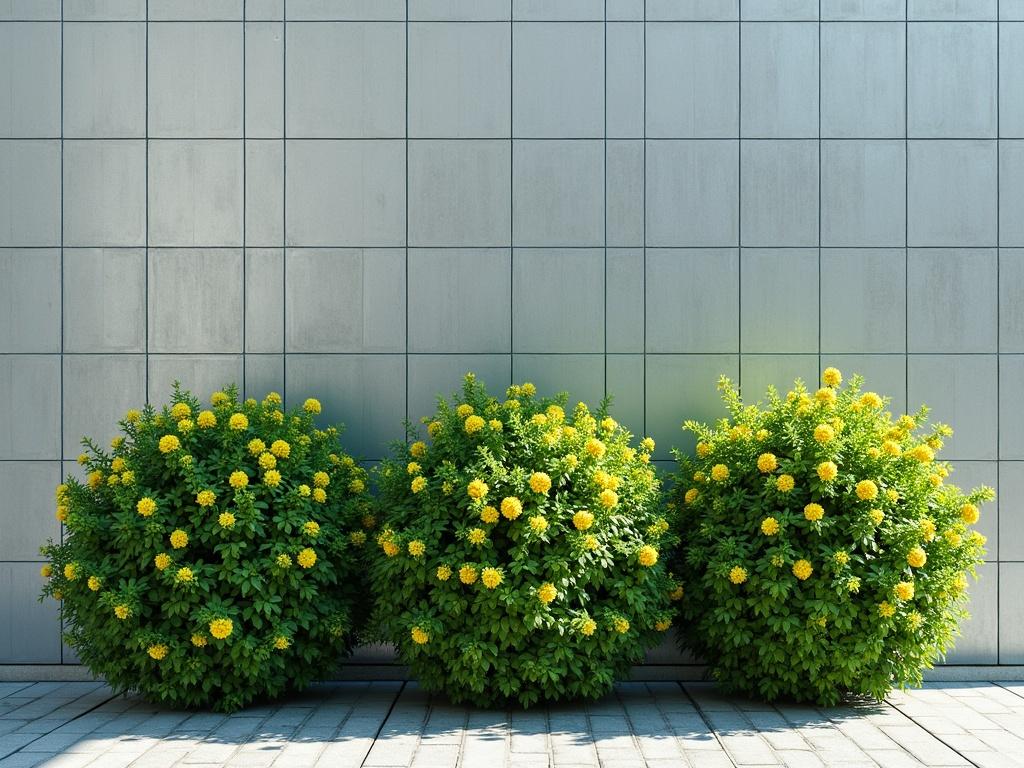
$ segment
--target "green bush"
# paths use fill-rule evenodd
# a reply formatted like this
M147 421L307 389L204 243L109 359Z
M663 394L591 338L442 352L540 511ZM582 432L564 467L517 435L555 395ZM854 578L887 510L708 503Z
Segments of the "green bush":
M600 696L643 655L644 649L658 643L673 617L669 594L676 591L660 554L675 542L657 508L659 485L648 463L654 441L644 439L639 450L629 447L630 434L606 414L606 403L593 416L582 402L566 417L564 395L555 400L537 399L532 383L511 387L504 404L489 396L483 386L468 374L461 394L452 405L440 400L437 414L428 424L432 445L419 441L396 448L397 458L385 463L379 473L382 529L378 537L380 554L371 571L378 602L376 620L383 637L395 643L401 659L428 690L444 691L451 699L489 705L516 700L526 706L538 701Z
M285 415L274 392L261 403L251 399L239 404L234 388L214 393L209 410L175 384L173 404L157 412L151 406L127 412L110 453L88 440L80 461L89 475L85 484L70 477L57 491L57 515L67 529L62 543L41 548L52 564L44 567L45 593L62 600L67 639L84 664L118 690L135 690L166 705L234 710L253 700L303 686L332 667L349 646L361 596L354 565L365 534L356 530L367 506L365 471L336 450L337 429L316 430L312 416L320 411L319 401L308 399L302 409Z
M922 672L950 647L964 613L968 575L983 558L984 536L968 527L978 520L978 505L995 497L990 488L978 488L965 495L945 481L951 467L933 459L951 430L942 424L925 428L927 409L893 420L884 400L873 392L861 393L859 376L844 388L840 371L830 368L823 373L824 387L811 394L799 382L783 399L770 389L766 406L745 406L727 378L720 385L730 417L711 427L688 421L684 426L698 436L696 457L680 456L675 492L685 544L680 572L684 582L685 642L708 662L718 682L729 690L833 704L846 692L882 698L892 687L921 684Z

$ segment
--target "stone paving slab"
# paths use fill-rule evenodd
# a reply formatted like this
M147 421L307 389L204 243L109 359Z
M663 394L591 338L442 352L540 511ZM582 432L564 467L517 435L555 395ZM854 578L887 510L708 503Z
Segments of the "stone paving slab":
M782 766L786 768L961 768L1024 768L1024 683L929 683L920 689L894 693L884 702L856 701L828 709L788 703L770 704L723 694L709 683L622 683L606 698L593 703L507 711L466 708L426 694L415 682L321 682L304 693L232 714L169 711L134 696L117 696L101 683L0 683L0 768L214 768L363 768L709 768Z

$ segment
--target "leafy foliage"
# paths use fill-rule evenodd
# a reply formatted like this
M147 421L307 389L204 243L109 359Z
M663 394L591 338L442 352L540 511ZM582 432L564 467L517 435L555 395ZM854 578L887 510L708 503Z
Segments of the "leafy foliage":
M719 384L730 416L712 427L688 421L684 426L698 437L696 457L680 456L674 492L685 540L681 567L686 593L681 612L687 620L685 642L709 662L716 678L726 689L831 704L848 692L881 698L894 686L920 685L923 671L950 647L965 612L967 577L983 557L984 536L968 527L978 519L978 505L995 497L991 489L981 487L966 494L945 482L951 466L933 459L951 430L940 424L926 429L927 408L894 421L883 399L873 392L861 393L859 376L842 388L840 371L829 368L823 374L824 387L810 394L800 382L783 399L770 389L766 405L745 406L733 385L724 377Z
M380 553L371 571L377 597L376 624L427 689L445 691L450 698L488 705L516 700L526 707L538 701L600 696L642 656L645 648L657 644L674 616L669 595L676 589L659 554L676 542L656 507L660 487L648 463L653 441L644 439L639 450L629 446L631 435L607 415L607 402L593 415L582 402L566 417L564 395L554 400L536 398L533 384L510 387L505 403L497 402L470 373L453 405L442 400L428 428L432 445L419 441L396 447L396 458L383 464L379 477L382 530L377 539Z
M85 484L71 477L57 489L57 514L67 527L63 542L41 548L53 564L44 566L45 594L62 600L67 640L87 666L118 690L137 690L153 700L172 705L233 711L253 700L303 686L332 665L347 650L358 616L359 587L354 568L365 533L356 530L367 506L365 472L349 457L336 453L337 429L317 430L312 421L320 402L308 399L302 409L285 415L274 392L261 403L251 399L239 404L235 388L213 394L209 410L175 384L171 407L128 411L110 452L85 439L88 451L78 458L89 474Z

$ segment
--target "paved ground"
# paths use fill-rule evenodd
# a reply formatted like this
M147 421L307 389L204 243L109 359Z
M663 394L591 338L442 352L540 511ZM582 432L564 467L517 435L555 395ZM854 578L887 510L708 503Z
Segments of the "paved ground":
M503 712L470 710L428 697L413 682L326 683L275 705L249 709L231 716L168 711L133 697L114 697L106 687L93 683L0 683L0 766L118 766L211 768L215 766L328 766L332 768L414 766L483 768L560 766L615 768L697 766L704 768L724 766L892 766L1024 766L1024 683L932 683L922 690L895 694L886 703L860 703L829 709L784 705L772 706L721 695L709 684L625 683L603 701L586 706Z

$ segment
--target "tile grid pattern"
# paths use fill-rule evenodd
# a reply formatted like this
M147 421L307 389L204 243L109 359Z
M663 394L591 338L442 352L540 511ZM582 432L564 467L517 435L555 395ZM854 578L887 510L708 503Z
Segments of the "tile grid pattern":
M655 768L694 764L709 768L751 765L916 767L921 766L1020 766L1024 691L1021 684L927 684L923 690L893 694L885 703L856 703L825 709L788 704L768 705L722 695L706 684L623 683L601 700L576 707L542 707L525 711L480 711L428 696L414 682L347 683L316 684L302 695L228 715L168 711L134 696L114 697L109 689L96 683L0 683L0 766L73 765L365 766L369 768L449 767L489 765L546 768L550 766L632 766Z
M713 381L724 370L753 392L834 363L911 403L927 401L960 429L950 446L964 484L1002 481L1002 513L986 516L991 553L957 662L1020 663L1024 650L1014 638L1024 619L1008 597L1024 586L1024 446L1015 403L1024 387L1024 314L1016 305L1024 280L1024 235L1014 223L1024 208L1024 141L1018 79L1024 60L1024 16L1015 2L973 4L967 17L945 0L767 0L739 7L736 0L575 0L554 6L535 0L381 0L225 0L221 2L1 0L0 31L9 51L9 112L0 107L0 282L0 298L10 309L10 331L0 330L0 471L12 479L31 466L34 487L4 502L0 525L26 527L0 548L10 611L29 610L28 627L54 626L55 613L35 605L35 542L59 531L42 505L60 463L74 458L79 433L104 439L115 416L148 396L161 401L172 378L204 391L232 379L254 394L279 387L292 402L317 392L349 426L349 447L371 461L401 432L395 412L415 420L470 367L495 388L521 378L592 401L613 392L620 417L657 438L662 468L671 445L687 446L678 415L716 416ZM52 661L60 646L28 642L27 635L0 639L0 661ZM993 95L994 124L972 123L987 107L969 102L973 92ZM51 91L60 102L55 119L40 100ZM914 71L942 82L942 99ZM26 287L48 299L28 306ZM59 67L47 80L46 53ZM28 60L19 40L41 52Z

